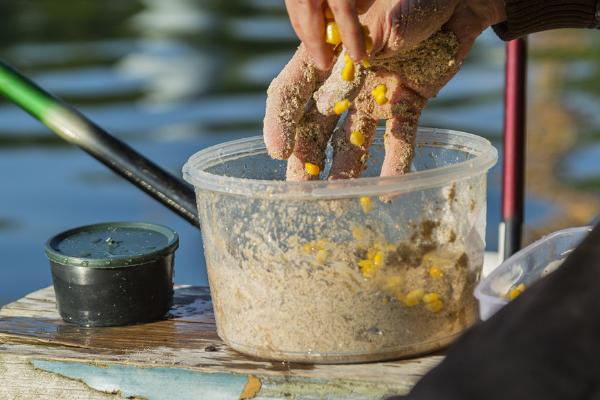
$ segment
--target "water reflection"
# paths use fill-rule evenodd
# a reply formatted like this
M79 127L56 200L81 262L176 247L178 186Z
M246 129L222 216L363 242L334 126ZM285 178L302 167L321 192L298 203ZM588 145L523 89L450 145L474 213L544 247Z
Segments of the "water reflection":
M297 44L280 0L208 0L201 2L186 0L143 0L137 1L71 2L64 0L39 0L33 8L29 2L0 2L0 58L6 59L52 91L77 105L88 116L163 166L178 174L187 157L197 150L221 142L261 133L266 85L286 63ZM0 270L0 304L51 282L42 248L45 240L60 230L83 224L111 220L147 220L171 226L180 233L181 245L177 258L176 281L195 284L206 282L199 232L118 178L84 154L62 142L20 110L0 100L0 174L3 184L0 194L0 252L5 262ZM482 134L499 144L502 123L503 45L491 32L483 34L462 72L430 104L423 117L423 125L451 128ZM566 103L585 114L586 140L599 140L600 122L596 112L599 100L600 50L582 39L577 47L533 43L536 58L531 71L535 75L538 62L552 63L565 54L573 60L561 62L576 72L565 75L564 102L554 102L561 108ZM495 248L499 209L499 167L493 169L490 179L488 235L489 249ZM537 227L558 211L551 201L538 191L527 202L527 219ZM568 172L588 168L594 156L570 158ZM544 119L541 111L530 119Z

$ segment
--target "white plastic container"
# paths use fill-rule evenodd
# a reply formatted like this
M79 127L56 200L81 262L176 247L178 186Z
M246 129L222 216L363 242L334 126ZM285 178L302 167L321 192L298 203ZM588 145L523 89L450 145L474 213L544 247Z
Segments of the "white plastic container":
M257 137L226 143L203 150L191 157L183 169L185 179L195 186L211 291L219 336L230 346L241 352L264 358L289 361L330 363L371 361L403 357L436 350L446 345L477 319L477 305L472 293L481 273L485 243L486 199L486 172L496 162L497 152L488 140L469 134L444 130L419 129L412 173L398 177L377 177L385 154L381 132L372 144L365 178L333 181L285 182L286 163L269 158L262 137ZM379 201L382 195L393 198L390 202Z
M591 231L592 227L571 228L555 232L544 237L518 252L506 260L485 278L480 282L475 291L475 296L479 301L480 316L482 320L488 319L500 309L509 302L508 295L511 289L523 284L528 287L536 281L550 273L560 266L568 255L585 237Z

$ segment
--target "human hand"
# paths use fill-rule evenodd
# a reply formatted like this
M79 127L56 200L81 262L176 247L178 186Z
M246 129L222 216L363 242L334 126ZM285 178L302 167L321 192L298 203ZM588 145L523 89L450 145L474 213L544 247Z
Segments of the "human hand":
M288 159L287 180L317 180L325 158L325 150L344 105L348 105L348 115L341 127L333 133L332 142L334 153L330 179L358 177L365 165L368 150L379 118L386 120L385 148L386 154L381 173L382 177L405 173L410 166L419 116L428 99L434 96L458 70L477 36L488 26L504 20L502 0L391 0L365 1L329 0L329 5L335 17L346 50L339 54L334 65L330 66L326 59L336 51L324 42L324 1L287 0L287 4L294 27L304 41L290 62L269 87L264 128L265 141L269 152L274 158ZM366 46L361 24L367 27L373 45L368 63L353 60L361 60ZM316 67L313 57L317 60L322 69ZM308 10L305 16L301 10Z

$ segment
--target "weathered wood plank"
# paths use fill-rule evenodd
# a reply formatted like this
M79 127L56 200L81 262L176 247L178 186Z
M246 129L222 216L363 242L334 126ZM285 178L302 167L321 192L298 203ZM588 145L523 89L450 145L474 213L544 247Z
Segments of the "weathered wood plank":
M187 379L207 379L204 375L214 378L220 374L234 375L239 379L246 379L250 375L257 376L263 384L257 398L271 399L283 397L291 393L298 398L321 398L327 392L330 399L379 399L386 395L404 393L426 372L439 363L441 356L432 356L408 360L360 365L307 365L264 361L245 356L228 348L216 335L214 318L208 288L178 287L171 319L154 323L128 327L82 328L63 322L56 311L52 288L43 289L0 309L0 352L3 356L35 363L40 369L60 375L62 379L81 380L94 388L93 376L102 376L105 384L121 385L119 390L137 396L143 396L135 385L142 379L162 373L162 379L172 380L168 371L175 371L185 377L190 374ZM119 374L109 374L105 367L112 371L124 371L144 369L137 378L125 383L113 381ZM0 368L0 382L7 376ZM77 375L76 371L86 371L85 376ZM34 371L24 379L33 379ZM70 367L74 363L81 368Z

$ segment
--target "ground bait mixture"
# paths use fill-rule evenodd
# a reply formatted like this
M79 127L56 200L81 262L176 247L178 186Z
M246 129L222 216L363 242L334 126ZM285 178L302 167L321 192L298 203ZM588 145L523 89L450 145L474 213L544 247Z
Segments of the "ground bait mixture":
M470 211L467 205L484 193L473 182L457 188L453 185L433 191L445 194L434 202L419 204L420 219L403 216L401 210L419 202L407 195L389 204L380 202L377 197L313 202L238 198L214 193L201 194L198 199L208 223L203 228L205 251L219 335L232 347L246 353L266 358L291 361L343 362L378 360L412 355L439 349L476 320L477 306L472 294L481 269L483 248L480 225L481 205Z

